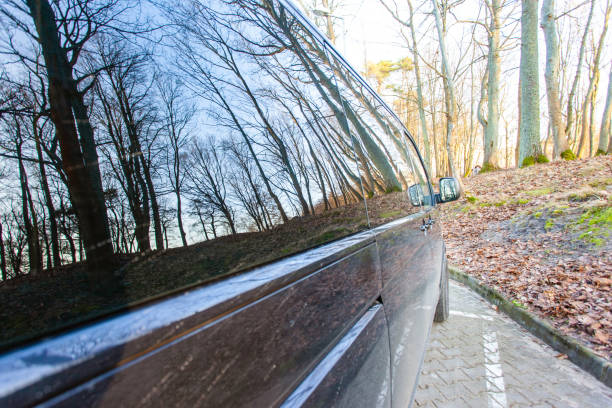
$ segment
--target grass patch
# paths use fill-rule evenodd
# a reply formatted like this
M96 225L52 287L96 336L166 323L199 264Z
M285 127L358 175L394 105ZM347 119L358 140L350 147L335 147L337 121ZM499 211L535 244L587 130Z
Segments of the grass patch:
M473 204L474 203L477 201L477 198L473 196L467 196L466 194L466 200L471 203Z
M539 219L542 215L543 213L540 211L536 212L533 215L534 217Z
M533 197L537 196L541 196L550 194L554 192L554 189L550 187L547 187L543 188L526 191L525 194L526 194Z
M556 208L558 209L554 209L551 214L554 216L558 216L563 215L564 211L562 208Z
M596 156L606 155L607 153L606 151L599 149L598 149L595 155Z
M519 308L523 309L527 309L527 306L520 302L521 301L516 300L512 300L512 304Z
M551 229L554 225L554 221L551 219L547 219L547 220L544 227L546 230Z
M583 202L591 200L596 200L600 198L598 195L592 192L582 192L580 193L573 193L568 196L568 201L573 202Z
M608 185L612 185L612 177L607 177L605 178L596 180L589 183L589 186L599 189L605 189Z
M383 218L391 218L399 216L402 212L399 210L395 211L391 211L385 212L380 213L380 217Z
M507 201L503 200L502 201L494 203L494 206L499 207L500 207L506 204L506 202Z
M349 231L343 227L338 229L334 229L323 233L311 239L310 243L313 245L317 245L325 243L334 239L342 235L344 235Z
M586 230L579 235L579 239L583 240L596 246L601 246L607 241L605 241L609 236L612 229L612 207L606 206L592 208L583 213L575 225L579 228L586 228Z

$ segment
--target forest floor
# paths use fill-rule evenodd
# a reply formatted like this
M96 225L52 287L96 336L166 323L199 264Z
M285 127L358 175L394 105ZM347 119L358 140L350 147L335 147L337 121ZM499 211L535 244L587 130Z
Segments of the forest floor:
M545 319L562 332L577 339L605 358L612 359L612 156L601 156L596 158L566 162L562 161L537 165L523 169L502 170L473 176L465 180L465 193L457 203L442 206L441 215L449 262L488 286L495 288L520 307L528 310Z

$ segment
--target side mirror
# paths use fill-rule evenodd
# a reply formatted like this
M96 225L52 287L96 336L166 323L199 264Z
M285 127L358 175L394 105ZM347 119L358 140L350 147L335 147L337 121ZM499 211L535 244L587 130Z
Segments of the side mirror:
M445 177L439 179L439 184L440 192L437 196L437 200L439 203L443 203L457 200L460 196L460 191L459 184L455 178L451 177Z
M424 197L422 186L419 184L413 184L415 185L411 185L408 189L409 194L411 203L415 207L423 205Z

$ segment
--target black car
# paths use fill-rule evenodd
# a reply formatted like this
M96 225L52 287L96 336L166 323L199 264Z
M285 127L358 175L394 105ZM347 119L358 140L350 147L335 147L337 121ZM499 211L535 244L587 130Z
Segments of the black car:
M140 3L129 1L34 1L3 8L10 32L21 45L5 63L16 96L2 115L3 144L13 150L0 158L7 187L1 206L13 210L2 218L3 260L0 298L2 326L0 345L0 406L159 406L256 407L287 406L405 407L411 404L431 323L448 317L448 272L436 206L459 198L458 184L453 178L440 179L440 194L434 192L416 143L396 115L297 8L285 0L189 0Z

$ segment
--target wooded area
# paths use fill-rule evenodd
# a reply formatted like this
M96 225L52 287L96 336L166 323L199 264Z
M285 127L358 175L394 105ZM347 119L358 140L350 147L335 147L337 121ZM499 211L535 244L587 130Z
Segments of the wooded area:
M607 33L612 3L604 0L574 1L547 0L514 2L500 0L470 1L423 0L378 0L389 18L380 22L380 26L393 25L397 36L385 40L405 54L380 60L368 60L369 38L364 38L363 72L394 107L407 127L417 139L431 173L437 176L469 176L476 166L484 171L528 165L549 160L583 158L612 152L610 144L610 85L603 89L600 80L601 71L612 74L610 42ZM358 24L352 13L363 11L368 5L353 8L351 2L320 0L309 2L304 0L299 3L341 49L344 35L349 37ZM370 37L375 37L376 28L371 26Z
M125 275L143 260L154 260L163 273L162 253L180 257L172 248L184 248L183 256L194 255L194 247L209 251L197 274L171 285L163 284L134 296L145 297L267 262L419 210L395 195L416 183L427 197L429 192L421 159L400 121L411 131L431 176L468 176L477 164L484 171L562 158L567 160L611 153L612 81L608 85L605 104L601 103L600 70L608 67L606 36L612 3L593 0L579 4L544 1L540 10L535 2L485 1L474 18L462 19L456 11L465 2L380 0L405 40L406 53L397 59L365 63L364 74L400 116L394 116L345 64L282 5L274 0L151 2L144 0L0 0L0 21L5 28L0 43L0 181L0 289L12 291L24 282L48 282L82 273L93 290L128 282ZM301 5L335 44L346 34L338 31L342 4L326 0ZM254 245L234 246L236 253L216 258L216 244L228 236L237 243L249 236L288 244L260 254ZM541 26L546 46L545 72L539 66L538 30ZM539 79L545 77L547 109L541 103ZM508 71L520 70L520 83L505 82ZM505 102L510 92L520 95L512 108ZM521 62L508 67L507 59L519 52ZM300 237L292 236L289 226L300 224ZM425 36L435 47L425 48Z
M70 276L85 274L92 290L110 290L121 296L137 263L156 258L155 272L138 282L170 280L124 298L130 302L266 262L367 228L379 219L389 220L417 211L405 196L400 206L388 200L367 218L364 200L390 195L416 184L429 196L426 178L416 150L398 120L334 54L279 3L272 1L218 1L205 5L197 1L163 2L95 0L81 1L1 1L0 13L10 35L2 40L0 168L3 185L0 234L1 286L8 293L25 282L54 283L52 294L71 287ZM162 276L177 253L165 250L184 247L183 257L205 258L188 280ZM220 251L217 244L196 245L208 241L224 242L236 252ZM296 237L288 226L311 223ZM261 250L256 249L253 233L260 233ZM267 243L286 243L263 250ZM218 241L229 234L234 241Z

